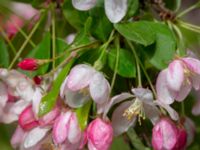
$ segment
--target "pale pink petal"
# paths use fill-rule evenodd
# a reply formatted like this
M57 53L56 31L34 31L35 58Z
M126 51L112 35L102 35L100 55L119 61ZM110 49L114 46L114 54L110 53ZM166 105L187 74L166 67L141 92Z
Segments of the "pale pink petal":
M148 101L153 101L153 96L152 92L148 89L140 88L133 88L132 91L137 98L141 100Z
M79 123L77 117L75 113L72 113L72 114L70 118L69 126L68 137L68 141L73 144L74 144L80 141L81 137L81 130L79 126Z
M110 86L108 82L103 75L104 74L98 73L96 73L92 78L92 79L89 85L90 93L91 96L96 103L101 104L105 102L109 99L110 91Z
M74 91L76 92L72 91L68 90L70 89L65 89L65 94L64 99L65 97L64 101L66 104L73 108L77 108L81 107L91 99L90 96L85 94L80 91Z
M123 93L115 96L110 100L109 105L108 103L106 107L105 105L105 109L104 107L105 111L104 109L104 115L105 117L112 106L123 101L134 97L132 94L128 93Z
M72 3L75 8L79 10L84 10L82 11L88 10L92 8L96 5L96 0L72 0Z
M36 88L36 89L33 95L32 100L32 107L35 117L38 118L38 115L40 102L42 98L42 92L40 88Z
M185 58L180 59L184 61L183 62L187 65L188 69L195 73L200 75L200 61L199 60L194 58L187 57Z
M151 120L152 124L154 124L158 121L160 117L160 113L158 109L155 105L156 104L150 103L143 103L143 107L144 107L145 114L147 117L147 118Z
M33 128L38 126L39 124L37 120L35 119L34 114L32 110L32 106L31 105L29 106L28 107L24 109L24 111L20 114L18 122L21 127L25 130L28 131L26 130L31 130Z
M60 106L59 108L56 104L56 108L55 106L54 109L53 109L48 113L42 117L38 119L40 120L38 120L40 125L40 126L44 126L51 125L55 122L54 121L56 118L60 113Z
M61 86L60 91L60 97L63 98L64 98L65 94L65 90L67 90L67 85L66 87L67 82L68 76L67 76Z
M25 78L20 78L22 79L18 79L18 83L16 87L16 90L19 96L23 99L27 101L32 101L33 96L34 92L33 86L32 85L30 81Z
M176 121L179 119L179 116L177 112L171 107L170 106L170 105L160 102L162 101L157 100L153 102L156 102L154 103L160 106L166 110L169 114L171 118L172 119Z
M174 102L173 96L171 92L168 88L168 85L166 80L167 76L167 69L166 69L162 71L161 71L158 76L157 78L156 85L157 96L158 100L166 104L170 104Z
M195 115L200 115L200 100L198 100L195 104L192 109L192 114Z
M88 86L95 72L96 72L91 66L83 64L81 64L76 66L75 66L70 72L68 76L67 83L66 83L68 88L73 91L76 91L84 88Z
M4 108L1 113L0 122L2 122L8 124L18 120L18 118L21 113L29 104L29 103L23 100L20 100L14 103L7 103L7 104Z
M87 132L86 129L83 133L82 131L82 136L80 142L79 149L83 149L87 142Z
M12 11L16 14L22 17L27 20L31 19L32 18L39 13L38 12L38 11L31 6L31 5L23 3L17 2L12 2L11 5Z
M4 83L0 81L0 107L4 107L5 106L8 99L8 92L6 87Z
M79 142L74 144L70 143L67 139L61 146L59 150L78 150L79 144Z
M187 97L190 92L192 88L192 86L189 82L189 84L186 84L182 85L182 86L179 92L174 93L174 96L175 100L180 101L182 101Z
M91 141L88 141L88 149L91 150L98 150L95 146Z
M120 21L126 14L128 6L128 1L126 0L106 0L104 1L105 7L105 11L108 18L112 23L116 23Z
M166 77L167 83L167 84L169 87L170 88L175 91L179 91L184 81L184 67L181 61L179 60L175 60L169 64Z
M192 85L195 90L199 90L200 88L200 75L192 75L191 78Z
M63 140L66 140L68 133L68 126L72 112L71 111L67 111L67 112L60 114L60 115L55 121L53 128L53 142L54 140L55 144L59 144L63 142L65 141Z
M47 133L50 129L48 128L43 128L37 127L33 129L26 135L24 142L24 146L25 148L29 148L36 145L36 144L40 142L40 140L41 140L45 137Z
M18 126L15 131L13 135L12 136L11 140L11 144L13 148L17 149L17 146L18 148L23 141L25 134L24 130L19 126Z
M114 135L117 136L118 136L123 133L127 131L129 128L129 127L133 126L136 120L136 116L135 118L134 116L132 120L129 120L124 116L123 115L125 111L133 102L131 101L126 101L128 102L124 102L117 107L114 111L112 115L112 126L114 131Z
M184 119L184 123L183 124L187 133L187 145L188 147L191 143L192 145L193 140L194 142L195 131L196 133L196 128L195 124L189 117L185 117Z

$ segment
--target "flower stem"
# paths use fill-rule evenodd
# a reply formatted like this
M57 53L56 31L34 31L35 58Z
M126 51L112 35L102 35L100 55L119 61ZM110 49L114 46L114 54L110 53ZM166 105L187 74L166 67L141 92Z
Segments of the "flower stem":
M53 61L53 64L52 62L53 66L53 69L55 69L55 59L54 59L56 56L56 40L55 37L56 37L55 33L56 35L55 31L56 33L55 28L55 15L54 8L53 6L52 15L52 55L53 59L52 57Z
M156 92L150 78L147 73L143 65L136 52L132 44L129 40L127 40L128 44L132 50L133 51L135 51L135 55L137 58L138 62L141 67L141 69L142 69L147 80L148 81L152 91L154 95L155 96L156 96Z
M117 54L115 64L115 68L112 80L111 85L111 92L113 88L115 83L118 66L119 60L119 53L120 47L119 38L118 35L115 41L117 52Z
M181 102L181 107L182 115L185 116L185 108L184 101Z
M198 8L199 6L200 8L200 2L197 2L197 3L188 8L181 12L177 15L177 18L179 18L185 15L194 9Z
M132 144L136 149L137 150L150 150L150 148L148 148L145 146L144 145L142 142L133 128L130 128L127 133L127 134L130 139Z
M136 52L134 47L131 42L127 40L128 44L130 47L134 55L136 62L137 71L138 79L138 87L142 87L141 74L139 60L139 58Z
M14 46L10 40L7 36L5 32L4 31L0 25L0 29L2 36L3 36L10 47L14 55L16 54L16 50Z
M33 35L39 26L41 22L44 17L44 15L42 15L42 16L38 22L36 24L30 33L27 38L22 45L19 50L16 54L14 58L8 68L9 69L11 69L15 63L16 61L20 56L26 46Z

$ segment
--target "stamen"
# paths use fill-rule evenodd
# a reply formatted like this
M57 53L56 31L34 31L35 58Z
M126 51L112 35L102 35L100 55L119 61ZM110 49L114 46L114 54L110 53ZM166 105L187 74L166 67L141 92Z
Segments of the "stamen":
M142 101L140 99L136 98L136 99L132 105L127 109L125 111L123 114L123 116L127 118L129 120L131 120L133 117L138 116L138 120L140 125L141 125L141 119L145 120L143 119L145 119L145 114Z

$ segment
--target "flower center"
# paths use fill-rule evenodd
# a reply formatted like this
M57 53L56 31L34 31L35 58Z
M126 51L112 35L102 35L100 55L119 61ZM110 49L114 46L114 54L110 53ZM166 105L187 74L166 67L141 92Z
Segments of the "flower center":
M123 114L123 116L124 116L129 120L131 120L133 117L138 116L138 120L140 125L141 125L141 119L145 120L143 119L145 119L145 114L142 101L140 99L136 98L136 99L132 105L127 109L125 111Z

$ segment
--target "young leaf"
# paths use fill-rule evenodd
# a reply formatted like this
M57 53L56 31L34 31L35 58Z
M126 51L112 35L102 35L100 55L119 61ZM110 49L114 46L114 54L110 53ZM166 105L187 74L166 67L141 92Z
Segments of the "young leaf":
M53 83L51 90L42 98L39 109L39 113L38 116L40 116L40 117L46 114L52 110L56 103L58 95L59 95L60 88L62 84L62 83L66 77L66 76L70 70L71 66L73 63L73 61L72 61L66 65L60 73L56 79Z
M127 17L129 18L134 16L138 10L139 6L139 1L137 0L128 0L128 8Z
M87 126L88 121L89 113L91 107L92 101L90 101L83 106L83 107L76 109L76 112L80 127L81 127L82 131L84 131L84 130Z
M44 37L40 44L32 50L30 52L26 57L29 58L46 59L50 59L50 34L51 33L47 32ZM42 74L46 73L46 72L48 68L49 64L46 64L42 66L34 73L35 75Z
M120 49L119 54L119 62L117 70L117 74L118 74L123 77L131 78L136 76L136 72L135 61L133 55L129 51L122 49ZM109 51L108 60L109 66L114 72L116 60L117 54L116 49L112 49Z
M6 46L3 40L0 40L0 67L5 67L5 68L9 66L9 54Z
M151 63L152 64L157 68L159 69L163 69L163 68L167 67L168 63L173 59L175 53L176 47L176 41L172 33L169 28L165 25L160 23L151 23L151 26L154 31L156 31L156 43L150 46L145 48L146 51L145 52L147 53Z
M115 24L114 26L117 31L126 38L137 43L141 44L146 46L152 44L155 40L156 39L155 32L152 28L150 24L152 22L144 21L139 21L137 22L131 23Z

